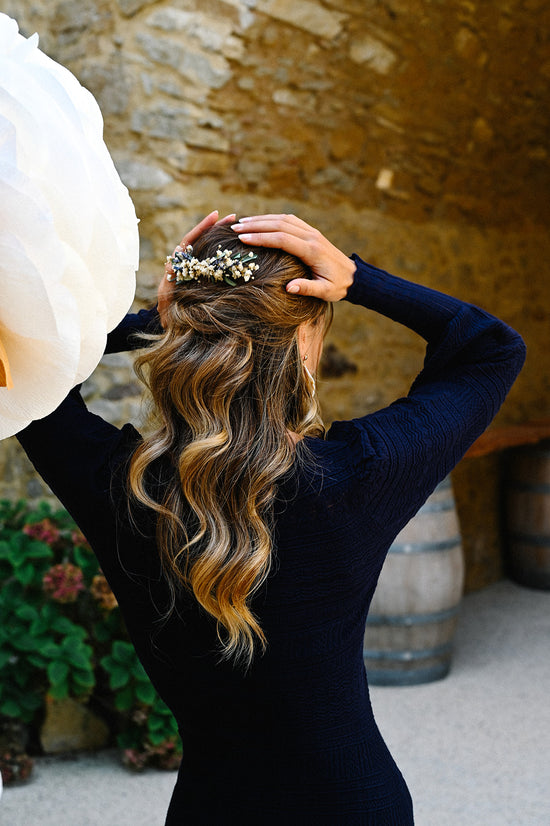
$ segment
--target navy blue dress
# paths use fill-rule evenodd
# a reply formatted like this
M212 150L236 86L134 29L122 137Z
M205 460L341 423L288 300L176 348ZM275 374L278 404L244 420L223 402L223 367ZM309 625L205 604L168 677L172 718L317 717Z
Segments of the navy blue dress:
M118 429L87 410L77 389L50 416L33 423L18 436L34 465L73 516L91 544L119 602L136 650L151 679L177 720L185 752L166 821L167 826L308 826L408 826L414 822L408 789L379 732L372 713L362 654L364 623L379 573L392 540L493 418L525 360L522 339L506 325L476 307L394 277L355 258L358 270L346 300L368 307L412 328L428 341L425 363L408 396L373 414L332 425L325 440L307 437L296 449L310 455L279 487L275 508L274 561L272 573L252 604L268 639L268 647L245 675L231 664L219 664L215 624L187 593L178 598L177 609L167 622L159 621L168 600L154 539L154 520L148 512L139 513L137 528L127 518L124 466L141 437L130 424ZM129 349L128 334L155 321L150 312L128 317L110 337L110 349Z

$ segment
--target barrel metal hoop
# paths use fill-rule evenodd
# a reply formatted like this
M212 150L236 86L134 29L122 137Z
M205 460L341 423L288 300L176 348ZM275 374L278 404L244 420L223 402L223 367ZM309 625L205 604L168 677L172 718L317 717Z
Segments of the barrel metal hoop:
M431 553L453 549L461 545L461 536L456 536L449 539L433 542L411 543L395 543L390 546L389 553L403 554L429 552Z
M511 489L529 493L550 494L550 483L543 483L525 482L518 480L508 480L507 487Z
M525 448L521 453L523 454L523 458L530 458L534 457L536 459L541 457L544 458L550 458L550 447L548 446L548 442L546 439L546 444L540 444L535 447L534 446Z
M414 614L392 615L368 615L366 624L374 626L405 626L422 625L439 622L444 622L457 616L459 612L459 606L454 606L450 608L435 612Z
M517 532L513 532L509 535L511 539L525 544L540 547L550 547L550 536L542 536L530 535Z
M363 649L363 655L364 659L377 661L411 662L448 655L452 653L452 643L448 642L438 646L417 650L387 650Z
M432 682L443 678L449 673L450 667L450 662L447 658L445 661L426 668L419 667L412 669L403 670L387 668L387 669L375 667L371 670L367 668L367 675L368 681L371 686L391 686L398 687L416 685Z

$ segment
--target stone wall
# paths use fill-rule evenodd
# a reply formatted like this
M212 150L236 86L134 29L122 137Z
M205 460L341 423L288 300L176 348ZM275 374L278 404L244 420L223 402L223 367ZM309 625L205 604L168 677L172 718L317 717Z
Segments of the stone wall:
M550 175L548 94L550 83L550 6L540 0L222 0L5 0L1 9L16 17L24 34L39 31L43 49L70 68L98 99L105 118L105 139L132 194L141 223L141 259L137 306L151 302L165 257L186 227L215 207L222 212L293 211L319 226L334 242L394 272L485 306L517 327L527 339L530 359L497 420L501 424L548 416L550 403L547 290L548 233ZM373 410L405 392L422 359L422 343L407 331L370 313L342 304L337 310L321 393L327 421ZM490 461L465 460L455 474L460 513L467 537L468 587L477 587L501 575L495 471ZM92 406L116 423L141 414L129 358L111 355L84 387ZM45 492L12 442L3 445L1 495L38 497Z

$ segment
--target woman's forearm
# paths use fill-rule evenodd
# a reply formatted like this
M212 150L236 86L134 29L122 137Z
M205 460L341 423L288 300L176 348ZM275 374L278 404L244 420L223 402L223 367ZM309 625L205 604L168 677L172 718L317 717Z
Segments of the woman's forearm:
M424 369L413 386L432 380L436 377L450 377L457 369L470 370L475 366L479 378L495 389L495 384L502 385L499 395L503 397L519 372L525 357L525 347L520 335L502 321L476 306L421 285L401 279L362 261L359 257L353 256L357 269L353 285L348 292L346 300L366 307L408 327L425 339L428 344Z

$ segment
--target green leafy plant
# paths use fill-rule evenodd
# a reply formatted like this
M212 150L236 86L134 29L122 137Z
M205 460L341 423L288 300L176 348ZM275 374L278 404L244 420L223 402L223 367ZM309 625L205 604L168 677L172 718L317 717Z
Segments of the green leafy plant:
M103 709L113 726L113 735L124 752L124 761L130 768L139 769L149 764L172 769L180 758L180 748L175 721L150 682L131 645L116 601L85 539L64 510L55 511L46 502L31 511L21 502L0 501L0 718L17 720L35 727L49 695L53 699L77 698Z

